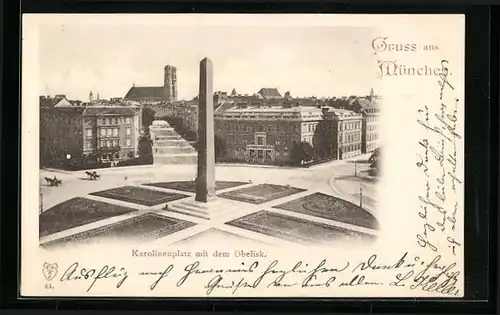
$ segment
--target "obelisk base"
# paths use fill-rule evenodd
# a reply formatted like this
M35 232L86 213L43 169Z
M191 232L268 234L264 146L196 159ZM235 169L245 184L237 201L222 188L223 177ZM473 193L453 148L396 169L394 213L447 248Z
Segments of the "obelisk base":
M215 219L228 212L233 210L226 200L214 197L210 197L207 202L201 202L197 201L193 198L188 199L182 201L178 203L174 203L170 205L167 211L170 211L209 220Z

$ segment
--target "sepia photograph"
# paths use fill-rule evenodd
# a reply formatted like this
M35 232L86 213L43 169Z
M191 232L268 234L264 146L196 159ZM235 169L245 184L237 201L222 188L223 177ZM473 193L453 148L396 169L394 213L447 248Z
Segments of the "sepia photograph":
M21 233L22 253L21 293L26 296L309 297L459 297L463 295L463 232L464 16L343 15L145 14L31 14L23 17L23 144ZM437 24L443 29L443 34L432 31ZM446 38L447 30L461 30Z
M39 225L40 245L47 249L99 242L103 239L127 238L143 242L161 238L166 244L185 241L176 236L182 230L185 237L203 243L207 237L276 242L280 240L334 246L339 240L370 241L376 238L379 228L377 217L377 183L380 173L379 111L382 98L373 88L370 42L374 29L349 27L271 28L238 27L176 28L165 42L158 41L165 29L157 27L115 26L82 27L55 25L40 28L40 94L40 202ZM119 37L120 33L130 34L135 40ZM206 38L223 38L223 45ZM181 47L172 46L171 42L183 42Z

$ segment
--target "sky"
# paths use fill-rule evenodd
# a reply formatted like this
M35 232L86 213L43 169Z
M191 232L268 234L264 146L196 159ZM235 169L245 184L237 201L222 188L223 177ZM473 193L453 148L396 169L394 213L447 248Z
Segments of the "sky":
M120 24L92 23L72 23L70 19L64 23L43 24L38 28L39 55L39 73L40 95L64 94L70 99L88 100L90 90L102 98L123 97L133 84L137 86L163 86L163 67L168 64L177 67L178 89L178 99L190 99L198 95L199 63L206 56L212 61L214 69L214 91L225 91L230 93L234 87L239 94L254 94L263 87L276 88L283 94L288 90L294 96L306 96L326 97L348 95L367 95L374 84L374 58L371 51L372 29L357 27L302 26L261 26L257 25L213 26L191 24L181 25L136 24L132 21Z

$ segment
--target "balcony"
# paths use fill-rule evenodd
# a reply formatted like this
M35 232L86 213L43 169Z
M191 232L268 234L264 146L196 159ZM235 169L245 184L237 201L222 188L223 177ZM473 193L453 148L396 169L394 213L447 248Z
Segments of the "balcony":
M103 146L105 147L101 147L97 148L97 151L101 153L105 153L116 152L120 151L121 147L119 146Z

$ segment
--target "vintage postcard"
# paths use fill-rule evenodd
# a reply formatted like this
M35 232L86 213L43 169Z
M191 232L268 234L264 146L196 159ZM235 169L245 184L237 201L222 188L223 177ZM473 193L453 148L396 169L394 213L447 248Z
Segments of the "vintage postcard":
M465 17L461 15L395 15L175 14L85 14L35 15L22 16L22 168L20 294L25 298L42 296L103 297L244 297L340 297L426 297L459 298L464 296L464 69Z

